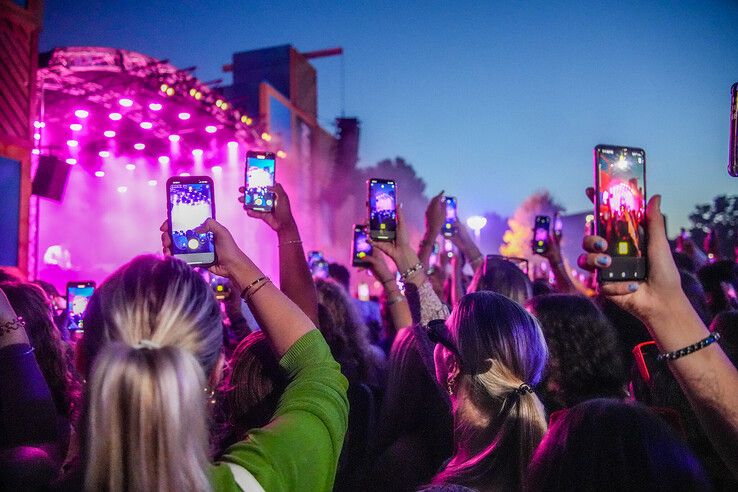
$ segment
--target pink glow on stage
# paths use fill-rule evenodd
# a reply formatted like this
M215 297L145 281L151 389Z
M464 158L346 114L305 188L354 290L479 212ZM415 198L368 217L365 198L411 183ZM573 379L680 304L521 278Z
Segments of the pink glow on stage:
M187 172L183 172L179 174L179 175L184 177L191 176L191 174Z
M181 137L178 135L169 135L168 140L169 138L170 142L179 142Z
M89 116L89 112L83 109L78 109L74 111L75 116L81 119L87 118Z
M107 158L110 157L110 152L108 151L100 151L98 154L99 156L103 158Z
M152 123L147 121L142 121L139 126L143 129L148 130L149 130L154 127Z
M237 150L238 146L238 142L234 141L229 141L227 144L228 149L236 148Z
M191 117L190 113L184 112L182 112L178 114L179 119L183 120L187 120Z
M125 193L129 190L128 189L126 186L119 186L117 189L118 192L121 193Z
M157 181L155 180L149 180L148 183L148 185L152 187L157 185Z
M96 171L94 174L95 176L100 178L105 176L105 172L103 171Z
M107 130L103 132L103 135L108 138L113 138L116 136L116 132L112 130Z
M211 167L211 170L213 174L220 175L222 172L222 167L218 165L216 165Z
M70 147L77 147L79 144L79 142L75 140L67 140L66 144Z
M203 153L203 150L201 149L193 149L192 151L192 155L196 157L202 157Z
M41 134L39 133L34 133L33 137L34 137L35 141L36 139L37 141L41 139Z
M150 103L148 107L149 107L150 110L155 111L159 111L162 109L162 105L158 103Z
M217 131L217 127L212 125L209 125L205 127L205 131L208 133L214 133Z
M170 162L170 157L166 156L159 156L157 160L158 160L159 164L164 165L169 164Z
M81 131L82 129L82 125L78 123L72 123L74 124L70 124L69 127L72 131Z
M122 98L119 100L119 104L124 107L130 107L133 105L133 101L131 99L127 98Z
M125 168L129 171L132 171L136 169L136 168L135 164L131 163L127 164L126 164Z
M45 127L45 123L43 122L38 121L34 121L34 128L41 128Z
M137 150L142 150L146 148L145 144L141 143L137 143L132 147Z
M33 149L32 152L33 155L40 155L40 150L38 149Z
M77 164L77 160L74 158L67 158L65 162L69 165L75 165Z
M108 114L109 119L113 120L114 121L118 121L122 119L122 115L119 113L115 112Z

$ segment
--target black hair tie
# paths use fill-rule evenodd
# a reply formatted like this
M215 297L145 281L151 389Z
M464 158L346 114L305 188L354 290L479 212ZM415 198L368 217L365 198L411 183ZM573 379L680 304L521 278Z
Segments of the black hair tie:
M521 396L527 393L533 393L533 389L530 385L526 383L522 383L518 388L514 390L515 394Z

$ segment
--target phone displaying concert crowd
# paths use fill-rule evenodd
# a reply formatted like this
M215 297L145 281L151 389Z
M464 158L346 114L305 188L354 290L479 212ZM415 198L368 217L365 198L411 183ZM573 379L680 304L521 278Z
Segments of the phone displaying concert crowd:
M246 165L244 208L264 212L271 212L274 206L274 194L270 189L275 183L275 158L273 153L265 152L257 152L251 151L247 154Z
M445 202L446 218L443 227L442 232L444 236L449 237L453 236L458 231L458 224L457 201L456 197L446 196L444 202Z
M369 218L370 238L377 240L391 241L395 239L397 223L396 206L396 185L394 181L377 179L370 179L368 183L369 191Z
M174 257L181 259L192 265L207 265L215 262L215 251L212 233L208 232L200 233L194 231L209 218L214 218L215 212L212 180L206 177L194 177L194 179L178 178L170 178L167 184L168 194L170 225L170 230L172 238L172 253Z
M369 265L366 260L367 256L372 255L372 246L368 241L369 238L366 226L362 225L354 225L354 232L352 252L352 266L365 267Z
M83 330L83 317L90 299L94 291L95 286L94 282L70 282L67 286L67 309L69 317L69 329L73 331L79 330Z
M595 148L595 179L596 183L595 204L596 212L595 233L605 238L608 244L607 252L613 259L610 267L599 272L599 279L603 281L637 280L645 279L647 271L646 256L646 232L645 225L646 203L645 178L645 152L641 149L601 145Z

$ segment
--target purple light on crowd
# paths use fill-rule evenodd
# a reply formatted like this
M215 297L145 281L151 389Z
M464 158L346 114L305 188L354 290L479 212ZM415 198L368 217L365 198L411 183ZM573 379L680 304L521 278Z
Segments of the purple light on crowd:
M105 176L105 172L103 171L97 171L93 174L97 177L103 177Z
M133 101L131 99L127 98L122 98L119 100L119 104L124 107L130 107L133 105Z
M125 168L129 171L132 171L136 169L136 168L135 164L131 163L127 164L126 164Z
M191 115L189 113L185 112L182 112L178 114L179 119L183 120L187 120L190 119Z
M107 158L110 157L110 152L108 151L103 150L98 153L99 156L103 158Z
M67 140L66 144L70 147L77 147L79 144L77 140Z
M149 109L153 111L159 111L162 109L162 105L159 103L150 103L149 105Z
M144 121L140 123L140 127L143 129L148 130L152 128L153 126L152 122Z
M157 159L160 164L164 165L169 164L170 160L171 159L167 156L159 156L158 159Z
M67 158L65 162L69 165L75 165L77 164L77 160L74 158Z
M89 112L83 109L78 109L74 111L75 116L82 119L86 118L89 116Z
M141 143L137 143L132 147L137 150L141 150L145 149L145 144Z
M114 112L108 115L109 118L114 121L117 121L122 119L122 115L120 113Z
M205 131L208 133L214 133L217 131L217 127L213 125L209 125L205 127Z
M192 151L192 155L196 157L201 157L203 154L203 150L201 149L193 149Z
M181 137L178 135L169 135L169 137L168 137L171 142L179 142Z
M118 186L117 191L120 193L126 193L128 189L126 186Z
M74 124L70 124L69 128L73 131L78 131L82 130L82 125L78 123L72 123Z
M153 186L152 187L157 185L157 181L155 180L149 180L148 183L149 186Z
M108 138L112 138L116 136L116 132L112 130L107 130L103 132L103 135Z

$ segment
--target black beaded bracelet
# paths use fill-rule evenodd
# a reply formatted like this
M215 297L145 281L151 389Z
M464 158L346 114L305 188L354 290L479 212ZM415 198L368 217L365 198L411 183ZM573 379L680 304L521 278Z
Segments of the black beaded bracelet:
M672 361L695 352L708 346L720 339L720 333L714 332L704 339L696 343L672 352L658 354L656 358L658 362L668 361Z

